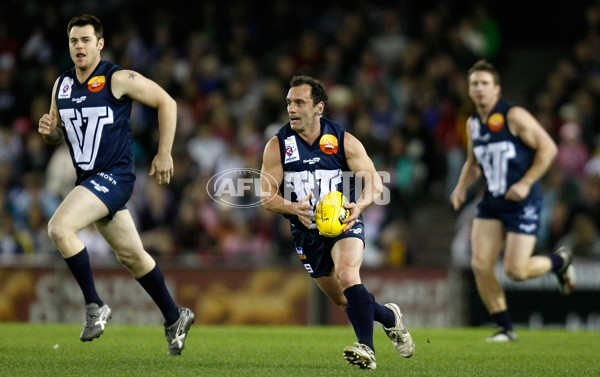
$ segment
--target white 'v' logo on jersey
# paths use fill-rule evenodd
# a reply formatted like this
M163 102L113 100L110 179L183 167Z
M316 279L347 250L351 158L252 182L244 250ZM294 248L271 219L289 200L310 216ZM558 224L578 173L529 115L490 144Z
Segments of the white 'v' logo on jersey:
M513 143L508 141L499 141L501 142L490 143L486 145L479 145L474 147L473 151L478 161L481 166L487 182L488 191L496 197L506 194L508 187L508 178L509 160L516 158L516 149Z
M311 201L311 205L316 205L319 200L329 192L339 190L338 186L343 182L343 173L341 169L328 170L322 169L318 169L314 171L288 171L284 172L284 178L283 197L289 200L291 191L295 192L298 201L307 196L312 192L314 195Z
M66 130L68 138L74 153L74 158L78 166L83 170L92 170L94 166L102 136L103 127L108 124L113 124L113 110L105 105L100 107L90 107L82 108L81 111L73 108L67 109L60 109L60 116Z

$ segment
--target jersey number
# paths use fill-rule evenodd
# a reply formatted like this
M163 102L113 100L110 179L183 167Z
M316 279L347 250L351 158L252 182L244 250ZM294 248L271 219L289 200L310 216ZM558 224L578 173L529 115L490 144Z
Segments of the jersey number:
M513 143L506 141L501 142L491 143L485 145L480 145L473 148L478 161L482 167L487 183L488 191L495 197L500 196L505 194L507 190L508 161L516 156L515 148Z
M102 136L103 127L108 124L113 124L113 110L105 106L103 107L89 107L80 109L60 109L60 116L64 124L70 144L71 144L75 161L79 168L86 171L93 169L98 152Z

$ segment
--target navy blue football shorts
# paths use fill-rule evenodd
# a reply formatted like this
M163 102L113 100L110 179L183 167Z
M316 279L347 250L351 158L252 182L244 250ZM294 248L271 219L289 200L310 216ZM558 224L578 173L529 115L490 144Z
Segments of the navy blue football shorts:
M109 211L108 219L112 219L118 210L127 209L126 204L132 196L135 182L135 177L132 173L120 174L99 172L83 181L80 185L85 187L97 196L108 207Z
M318 230L298 229L298 227L292 227L292 233L297 254L306 269L312 278L316 278L330 275L334 268L334 264L331 255L331 251L335 243L340 240L346 238L353 237L361 239L364 247L365 236L364 235L364 223L361 221L355 223L352 229L346 233L334 238L326 237L319 234Z
M490 206L483 201L478 204L477 209L476 218L491 219L497 219L501 221L504 227L505 231L510 232L533 235L537 236L540 223L540 216L542 203L542 199L538 197L534 199L520 202L510 202L507 206L500 208L496 206Z

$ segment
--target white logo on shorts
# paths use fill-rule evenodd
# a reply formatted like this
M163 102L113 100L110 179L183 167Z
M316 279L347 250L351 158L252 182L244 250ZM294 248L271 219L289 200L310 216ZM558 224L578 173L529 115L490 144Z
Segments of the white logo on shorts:
M537 225L535 224L528 224L530 225L524 224L520 224L518 228L528 233L531 233L535 231L537 227Z
M305 269L310 273L313 273L313 270L311 266L309 265L311 264L304 264Z
M537 207L533 205L526 205L523 210L523 215L522 213L521 218L526 220L537 221L539 217L536 212L537 211Z
M93 180L89 181L94 185L94 189L101 192L106 193L110 191L107 187L104 186L99 184Z

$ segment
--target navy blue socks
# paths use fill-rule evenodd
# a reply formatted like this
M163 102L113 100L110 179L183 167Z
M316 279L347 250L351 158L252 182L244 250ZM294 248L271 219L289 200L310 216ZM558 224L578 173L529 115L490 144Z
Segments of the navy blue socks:
M382 324L384 327L389 328L394 327L396 323L394 312L390 309L376 302L374 295L370 294L373 303L374 311L374 320Z
M551 271L554 272L558 271L563 266L564 262L563 258L560 255L556 254L549 254L548 256L550 259L552 263L552 267Z
M179 309L173 300L166 286L162 271L157 264L155 268L145 275L136 279L151 297L161 311L165 319L168 326L178 320L179 316ZM96 290L88 253L85 247L81 252L71 257L64 259L72 274L79 285L82 291L86 305L90 303L95 303L99 306L104 305Z
M161 311L165 319L165 324L170 325L179 319L179 309L173 300L166 286L163 273L157 263L155 268L145 275L136 279L151 297Z
M493 319L495 320L497 324L505 330L508 331L512 331L513 329L512 322L510 318L509 314L507 310L492 314Z
M100 298L96 290L88 253L86 247L80 252L71 257L64 259L72 274L79 285L82 291L86 305L91 303L95 303L102 307L104 304Z
M354 329L359 343L365 344L375 351L373 343L373 332L374 310L374 306L371 294L366 289L361 283L345 289L343 292L347 300L347 315Z

